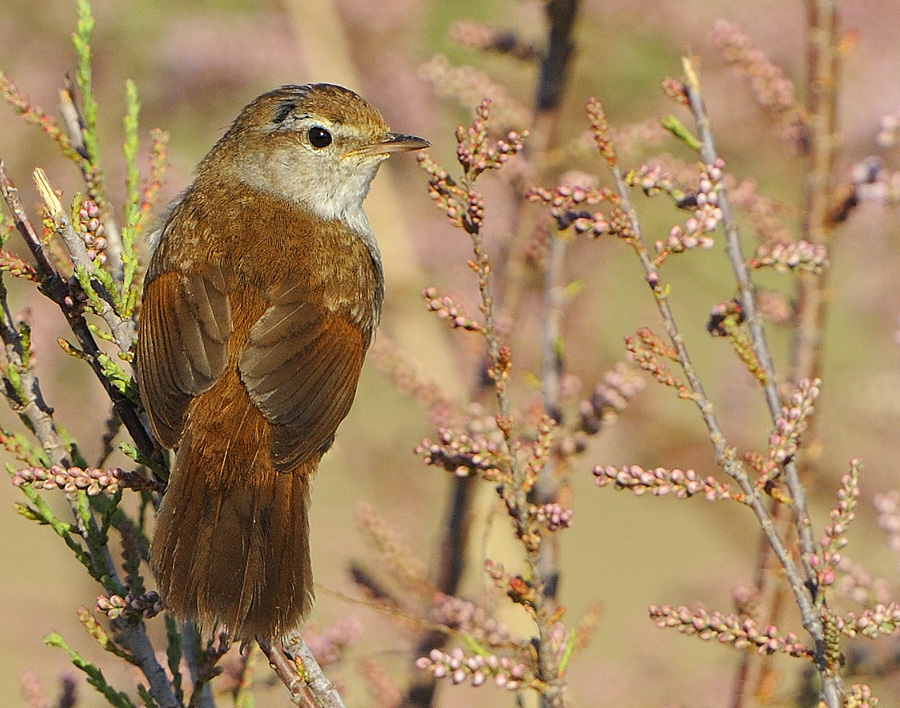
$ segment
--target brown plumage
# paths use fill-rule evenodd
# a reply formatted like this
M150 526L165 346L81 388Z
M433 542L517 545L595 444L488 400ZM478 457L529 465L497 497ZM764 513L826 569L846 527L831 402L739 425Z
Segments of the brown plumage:
M392 152L428 146L422 139L390 133L378 112L355 94L338 86L318 85L282 87L250 103L199 166L194 184L178 199L166 219L149 267L138 329L137 375L153 431L164 446L177 449L173 472L160 511L151 549L151 563L167 608L181 618L195 618L206 635L216 624L227 626L233 638L275 640L294 628L311 606L313 591L307 514L311 479L352 403L362 363L379 318L384 289L380 255L360 205L380 162Z

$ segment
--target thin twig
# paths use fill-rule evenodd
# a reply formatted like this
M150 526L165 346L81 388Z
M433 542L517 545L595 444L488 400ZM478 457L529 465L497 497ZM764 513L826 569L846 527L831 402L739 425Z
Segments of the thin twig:
M91 190L92 196L98 198L98 206L101 208L107 243L106 251L109 258L109 265L114 278L121 283L123 278L122 243L121 230L108 202L99 167L91 161L98 157L89 153L85 145L84 131L85 123L75 97L76 92L73 80L67 74L64 88L60 90L60 111L66 131L72 146L83 159L76 161L82 172L83 179Z
M90 278L94 277L95 266L87 251L86 245L76 232L42 169L38 168L33 173L34 181L47 209L49 217L53 220L55 232L60 235L67 248L75 266L83 268ZM133 319L121 317L107 300L101 297L99 301L102 308L99 314L107 324L120 350L125 353L130 352L136 337L136 324Z
M545 9L548 26L548 41L535 96L536 121L546 125L538 152L544 154L550 142L555 141L560 117L559 107L565 86L574 46L571 38L579 4L577 0L551 0ZM475 479L454 477L441 546L440 563L435 585L445 595L455 595L464 565L469 533L469 518L475 490ZM504 312L516 317L520 301L522 272L521 251L531 224L530 220L522 220L519 212L518 226L506 250L506 257L494 270L495 280L492 288L502 297ZM432 706L436 684L434 676L418 671L408 687L403 702L404 708ZM432 649L441 647L446 641L446 633L434 631L423 634L417 645L417 655L424 656ZM536 557L534 569L541 578L546 570L555 578L549 587L555 591L557 574L547 568L547 556L543 555L543 562ZM472 398L486 390L486 378L479 375ZM549 644L543 636L541 643L549 657ZM526 209L526 202L519 196L519 211Z
M833 173L838 146L836 99L839 66L838 37L838 0L806 0L807 12L807 116L809 155L805 184L806 200L803 221L803 238L811 243L828 244L831 239L829 214ZM790 379L795 383L801 379L818 377L821 364L822 328L826 312L825 292L827 281L826 276L800 272L793 315Z
M542 63L535 101L536 112L535 123L537 138L540 142L536 149L539 158L538 167L546 169L547 157L558 145L562 115L561 106L575 48L573 36L579 7L579 0L553 0L547 3L545 10L549 31L547 52ZM562 416L559 405L562 365L559 346L563 295L566 242L556 234L551 234L545 268L543 288L541 390L544 410L556 423L561 422ZM539 548L539 566L544 584L544 594L549 602L555 603L559 587L559 536L550 533L544 539ZM551 455L540 472L534 493L539 504L558 502L561 471L558 467L559 457Z
M562 412L560 408L560 391L563 368L561 349L561 325L564 296L564 266L567 241L558 234L551 234L544 275L541 371L541 391L544 410L557 423L562 422ZM545 581L545 594L550 602L555 602L558 596L560 575L559 564L559 534L547 534L540 546L540 560L541 574ZM560 476L564 471L563 461L558 455L550 455L540 472L535 487L536 502L540 505L557 502L559 498Z
M300 633L296 631L289 634L283 641L283 648L264 644L259 645L276 674L288 689L292 702L303 708L346 708L339 693L334 685L326 676Z
M718 193L718 202L723 214L727 254L735 275L743 312L747 322L755 354L765 375L764 392L773 424L781 417L781 400L778 392L777 379L761 316L756 311L754 290L742 252L740 236L737 222L729 197L727 188L723 183ZM810 583L817 576L810 563L810 558L817 551L812 531L805 489L800 479L796 461L790 460L784 464L784 478L793 502L792 506L804 570ZM690 60L685 58L683 62L686 76L685 89L701 140L700 154L706 164L713 164L718 158L710 123L700 89L698 76Z
M182 643L182 652L193 686L200 686L200 671L199 667L202 651L200 644L200 635L195 621L189 620L183 624L181 629ZM199 690L199 694L191 698L192 703L198 708L215 708L214 700L212 696L211 686L209 682L205 682Z
M660 284L658 273L649 256L645 245L635 209L630 199L630 194L618 166L614 165L612 169L615 182L622 206L629 218L634 235L635 246L652 290L667 333L675 348L681 365L688 380L696 404L707 427L717 463L740 487L745 496L746 503L753 511L767 539L780 563L800 609L804 626L810 633L816 645L818 655L822 657L824 646L824 632L820 617L814 606L811 594L790 550L778 530L755 486L750 480L734 448L728 445L713 409L691 360L680 331L669 306L665 288Z
M36 262L41 279L42 290L60 307L83 352L85 359L89 364L112 402L114 412L122 420L139 451L148 458L156 455L158 449L140 418L133 403L106 378L101 362L101 352L83 315L76 304L77 295L62 278L45 253L43 246L2 160L0 160L0 188L8 206L13 215L17 229L22 235Z
M21 345L18 333L12 323L4 295L0 315L0 334L3 338L8 364L16 367L23 385L22 393L26 397L18 411L27 421L40 442L51 465L67 466L71 464L69 454L57 431L48 407L43 402L39 384L33 370L23 363ZM76 332L82 345L88 340L93 345L95 354L99 352L84 320L67 305L68 287L44 253L42 245L4 165L0 159L0 190L14 218L16 226L34 255L41 278L41 286L62 308L74 331L77 326L81 332ZM161 708L179 708L179 704L163 669L157 660L143 623L124 626L117 639L129 653L131 662L139 667L148 681L151 693ZM93 560L102 568L110 584L124 589L108 545L103 545L99 558ZM80 528L85 539L99 536L99 529L92 523L91 528ZM69 502L76 520L80 524L80 516L74 509L75 500L70 497Z
M517 538L524 540L531 535L528 500L526 490L526 472L516 456L511 404L508 387L508 352L497 334L493 297L489 280L491 269L479 228L467 228L472 240L475 267L484 316L483 333L486 341L499 412L497 418L506 446L511 478L509 493L512 498L506 505L514 511L513 521L515 525ZM538 636L538 670L540 678L547 685L541 693L542 705L559 708L565 705L564 685L551 644L545 591L546 581L542 574L539 547L525 542L525 554L533 587L532 605ZM468 191L472 188L467 177L463 187Z
M309 688L303 682L297 673L295 665L290 662L281 649L265 645L260 645L261 650L267 658L270 666L276 675L288 690L289 697L292 703L303 708L316 708L315 700L309 696Z

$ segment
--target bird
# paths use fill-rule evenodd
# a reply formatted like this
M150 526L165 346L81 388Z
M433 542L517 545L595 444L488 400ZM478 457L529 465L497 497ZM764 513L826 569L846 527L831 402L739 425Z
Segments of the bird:
M195 621L203 637L225 628L230 638L273 643L295 630L311 609L314 593L309 538L310 485L321 459L333 443L336 430L351 408L365 355L379 322L384 296L384 278L380 251L362 206L379 165L393 153L427 148L423 138L391 132L379 111L350 89L327 83L281 86L249 102L196 168L194 181L172 202L153 235L138 321L135 365L139 391L152 432L163 447L175 450L173 466L158 514L149 559L166 609L177 619Z

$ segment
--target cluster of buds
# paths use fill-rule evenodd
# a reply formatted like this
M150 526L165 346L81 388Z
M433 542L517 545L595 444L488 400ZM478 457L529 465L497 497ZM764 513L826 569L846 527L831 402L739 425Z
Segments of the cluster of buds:
M429 287L421 292L426 301L426 306L429 311L434 312L439 318L444 320L453 328L459 328L475 332L483 332L483 326L474 320L466 316L461 307L454 302L449 296L440 296L436 288Z
M618 197L606 188L593 188L561 184L552 189L533 187L526 192L526 199L549 206L550 215L555 219L558 230L563 231L571 227L577 234L587 234L594 237L615 233L620 224L618 219L613 216L608 216L600 211L592 213L585 208L605 202L618 205Z
M8 251L0 250L0 271L8 272L15 277L19 277L34 282L39 282L40 279L35 268L17 256Z
M788 406L782 407L781 415L776 422L775 430L769 437L769 459L776 464L781 464L795 455L802 435L808 427L808 421L814 410L814 402L819 397L821 381L817 379L804 379L799 382L798 389L791 397Z
M542 52L534 43L524 42L512 32L500 30L490 25L470 20L461 20L452 24L449 31L449 37L455 43L467 48L501 53L523 61L535 61L543 56Z
M556 421L549 415L544 413L538 423L537 428L537 434L534 441L531 445L525 465L525 478L523 482L523 489L527 493L532 489L540 472L545 466L549 457L554 435L557 425Z
M761 243L756 249L753 256L748 260L748 265L752 268L772 267L776 270L784 272L789 271L805 271L820 275L829 266L828 253L825 244L817 244L802 240L794 242L778 242L772 241Z
M449 653L436 649L432 650L428 656L417 659L416 666L422 670L430 670L436 678L449 678L452 684L460 684L467 681L476 687L482 685L491 677L495 685L515 691L534 682L534 677L524 664L516 662L505 656L497 656L493 654L466 656L462 649L455 647Z
M740 500L742 495L734 493L730 488L716 481L712 476L702 477L693 470L667 469L659 467L649 471L637 465L626 465L622 467L597 465L593 468L592 472L596 478L596 485L602 487L612 483L617 489L627 489L639 496L648 492L656 496L663 496L672 493L678 498L686 498L702 493L707 500L730 499Z
M470 106L477 103L485 96L491 96L493 101L491 105L491 119L493 123L507 129L529 125L532 119L530 110L510 96L505 87L495 82L485 73L468 66L453 66L445 55L436 55L420 67L420 74L434 89L435 93L440 97L456 99L462 106Z
M714 245L713 239L709 234L715 230L723 220L723 213L719 203L718 191L724 177L723 168L725 163L718 157L714 164L704 166L699 180L697 192L677 198L677 205L681 208L692 208L693 212L683 226L676 225L671 228L667 239L656 241L655 246L657 254L654 260L655 265L660 265L670 254L678 253L697 248L708 249Z
M37 489L58 489L71 493L84 490L89 496L95 496L103 492L114 494L121 488L154 491L158 489L157 483L142 476L134 471L126 471L119 468L104 469L96 468L63 467L55 465L50 468L31 467L18 470L13 474L13 485L20 487L28 484Z
M872 690L868 685L862 684L853 684L843 697L843 701L844 708L876 708L879 703L878 698L873 694Z
M639 186L647 196L653 196L661 192L668 194L673 197L678 205L685 198L685 194L677 186L671 172L665 170L659 162L641 164L638 168L628 172L625 176L625 182L631 186Z
M690 102L688 97L687 88L684 81L671 77L665 77L661 83L661 88L664 94L671 100L680 105L688 106Z
M761 595L758 589L751 585L743 583L738 583L732 586L731 595L734 607L737 613L742 616L756 616L758 612L761 599Z
M708 332L715 337L725 337L737 326L744 322L744 316L743 309L740 302L736 299L732 299L715 305L711 309L709 318L706 327Z
M802 111L796 106L794 84L787 76L782 68L773 63L763 52L754 46L750 37L736 25L723 20L716 24L713 33L713 39L720 49L724 58L734 70L746 76L750 81L752 91L761 105L773 111L781 120L782 138L792 151L802 155L808 144L808 130Z
M847 543L846 532L849 525L855 519L855 509L860 491L858 484L861 461L855 458L851 463L851 472L842 478L836 506L830 511L831 524L826 527L820 543L822 550L821 556L815 555L810 558L811 565L817 569L818 581L820 585L832 585L836 580L838 567L843 558L840 551Z
M693 398L694 394L671 372L668 363L662 360L667 359L677 362L678 358L677 351L663 342L661 338L648 328L643 327L634 335L630 335L625 338L626 348L630 353L635 364L642 369L650 373L659 383L676 389L679 397L688 400Z
M88 257L93 261L98 261L101 265L106 263L107 259L105 251L107 244L104 225L100 221L101 212L96 203L90 200L84 200L79 210L80 233L87 249Z
M877 524L888 536L888 545L895 554L900 556L900 491L895 489L876 495L874 502L877 517Z
M878 604L871 608L865 610L858 615L853 612L848 612L842 617L833 617L836 628L843 634L850 637L860 635L870 638L876 638L880 635L892 635L900 631L900 605L896 602L891 602L887 604Z
M750 79L753 91L761 105L783 112L793 109L795 103L793 82L787 77L782 69L771 62L763 52L754 46L751 38L736 25L721 19L716 24L713 31L713 38L726 61L735 69L743 73Z
M755 294L755 302L758 313L766 320L775 324L784 325L789 323L792 315L791 307L787 299L783 294L773 291L757 290Z
M724 614L718 611L708 612L702 609L692 610L684 606L674 608L669 605L658 606L653 604L649 610L650 616L659 627L676 629L684 634L696 635L705 640L714 639L722 643L732 643L737 649L752 648L761 654L785 653L792 656L810 658L813 654L802 643L793 631L782 637L776 626L770 625L762 629L750 618L741 618L733 614Z
M617 159L607 118L601 102L593 96L587 100L586 108L590 125L590 132L599 151L611 167L616 165Z
M160 613L163 608L162 599L156 591L150 591L138 596L128 593L124 598L118 595L106 596L102 595L98 596L96 605L98 610L113 620L120 618L128 619L140 616L146 619L150 619Z
M547 503L538 507L535 513L535 518L541 523L550 531L555 531L562 528L566 528L570 527L573 514L572 509L562 507L559 503Z
M782 216L785 212L789 212L789 208L759 191L756 181L752 178L745 178L729 190L729 197L733 205L741 210L747 215L750 225L757 236L762 241L787 243L792 241L793 237L782 221Z
M858 162L852 166L849 172L850 189L847 198L849 202L848 207L856 206L857 203L865 201L886 205L895 205L900 202L900 172L887 169L879 158L870 156Z
M847 598L860 605L869 606L879 603L888 603L892 595L891 584L886 578L873 577L862 564L853 561L844 556L837 565L837 579L833 589L842 597Z
M532 606L534 599L534 588L532 583L519 574L508 574L502 563L487 558L484 563L485 571L496 588L504 592L515 603L528 607Z
M442 168L422 151L417 156L417 164L428 174L430 196L447 216L455 227L464 229L469 233L477 233L483 220L484 205L481 196L473 190L466 190L461 187L450 177L448 172Z
M460 435L450 428L440 428L438 442L425 439L416 447L415 452L422 455L426 464L442 467L460 477L465 477L474 474L479 474L489 481L503 481L507 475L501 470L508 466L501 460L501 447L496 441L464 434Z
M645 387L645 380L624 362L618 362L615 367L605 373L601 382L596 385L590 397L579 403L580 424L583 431L589 434L597 434L604 425L610 424L627 406L630 400Z
M528 132L509 131L505 137L493 142L488 138L491 100L485 97L475 109L476 117L468 128L459 125L456 133L457 145L457 158L466 174L473 178L489 169L499 169L510 157L515 155L523 148Z
M427 569L424 563L414 555L402 541L397 533L383 517L379 515L373 506L364 502L357 505L356 510L357 519L367 538L378 554L380 566L407 587L418 588L428 586Z
M502 646L509 642L510 634L507 627L489 615L485 609L472 603L453 596L438 594L435 599L433 607L429 618L431 622L458 630L474 638L479 644L495 647Z
M736 299L731 299L722 303L718 303L711 308L710 316L706 326L708 331L712 336L728 338L738 357L745 365L750 373L759 381L764 384L766 380L766 374L759 362L748 334L741 326L745 320L742 304Z
M506 572L504 565L500 562L488 558L484 562L484 569L487 575L496 588L505 592L508 587L510 577Z

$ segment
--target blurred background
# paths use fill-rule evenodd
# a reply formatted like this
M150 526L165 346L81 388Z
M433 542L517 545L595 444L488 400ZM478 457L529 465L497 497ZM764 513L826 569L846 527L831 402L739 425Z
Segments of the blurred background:
M138 84L145 165L148 129L159 126L172 134L164 204L191 181L191 171L247 101L284 82L333 81L355 89L381 110L394 130L428 137L433 158L453 172L456 125L470 121L473 107L439 96L421 68L439 55L485 72L518 103L533 106L537 69L512 59L459 47L447 36L455 21L487 21L542 46L545 41L544 5L536 0L261 2L215 0L172 3L95 0L94 87L100 106L101 150L109 187L120 204L125 191L121 153L125 78ZM752 583L759 534L748 510L733 504L641 498L594 487L594 464L682 467L716 475L709 442L695 408L650 383L614 427L594 439L571 476L574 527L561 535L561 598L570 624L594 606L601 612L594 636L569 666L573 706L728 706L739 653L656 628L646 615L650 603L689 604L731 612L733 585ZM784 223L797 235L804 160L788 155L768 114L757 105L745 80L727 69L709 35L717 18L735 21L801 87L805 69L804 10L800 2L584 0L575 31L576 51L563 104L560 145L576 139L588 128L583 106L588 95L602 99L614 129L676 113L689 125L689 116L662 95L661 79L681 74L680 56L695 53L720 154L735 177L754 176L761 192L789 205ZM401 392L369 361L355 405L315 483L311 521L318 600L310 622L321 629L350 616L362 623L362 636L336 674L350 707L370 704L359 664L372 658L402 685L413 660L414 628L341 596L358 596L347 567L372 557L355 518L359 503L370 502L423 561L434 566L450 481L445 473L424 466L412 448L435 431L421 405ZM862 205L840 229L834 249L815 470L810 480L815 531L819 535L850 457L863 457L862 499L847 553L900 589L896 562L874 520L873 496L900 484L896 460L900 408L897 334L900 305L897 212L879 205ZM449 331L424 310L419 292L432 285L477 312L475 279L466 265L471 244L431 203L424 176L410 156L399 156L383 168L366 206L385 259L388 294L382 329L462 401L477 374L483 343L473 335ZM109 671L110 679L124 687L129 681L84 632L74 614L79 605L93 606L98 590L50 530L25 521L11 507L21 496L10 484L0 484L0 695L3 705L26 705L19 686L21 671L31 668L52 693L62 672L72 672L64 653L44 647L41 637L54 630ZM659 322L633 253L619 242L575 241L567 255L565 280L581 284L564 313L565 366L586 393L624 354L623 336ZM734 285L720 244L715 249L671 259L665 268L676 313L732 445L764 451L769 428L762 399L726 344L705 334L710 306L734 296ZM842 24L847 33L838 106L842 143L838 177L866 155L876 154L896 170L897 154L874 144L881 116L900 110L900 46L897 41L898 0L853 0L843 3ZM65 73L75 73L73 0L5 0L0 6L0 67L35 103L54 113ZM31 308L39 376L57 421L71 431L89 460L98 456L109 405L87 367L61 353L55 338L67 334L56 307L17 282L9 284L13 309ZM0 105L0 153L29 206L38 202L29 174L41 165L67 204L80 188L78 173L40 132ZM484 586L479 560L488 555L515 563L517 550L488 484L476 503L471 567L464 577L462 595L477 598ZM534 290L513 330L517 404L524 406L535 397L532 374L539 373L539 293ZM505 181L490 174L485 179L488 248L502 240L515 211ZM496 688L441 687L439 706L513 706L513 697ZM663 199L637 199L649 238L660 238L685 218ZM801 661L779 662L773 705L794 705ZM686 149L670 138L635 156L635 165L655 151L694 160ZM605 175L603 162L589 155L559 165ZM896 675L872 685L887 705L900 689ZM785 363L787 334L773 327L770 338L779 366ZM790 275L765 275L763 285L791 293ZM288 705L281 686L274 686L259 705ZM502 618L524 631L529 624L511 608ZM85 685L80 706L104 705ZM0 424L18 430L17 418L4 409ZM803 630L789 613L783 629ZM885 639L877 652L900 649ZM63 514L63 500L47 493Z

